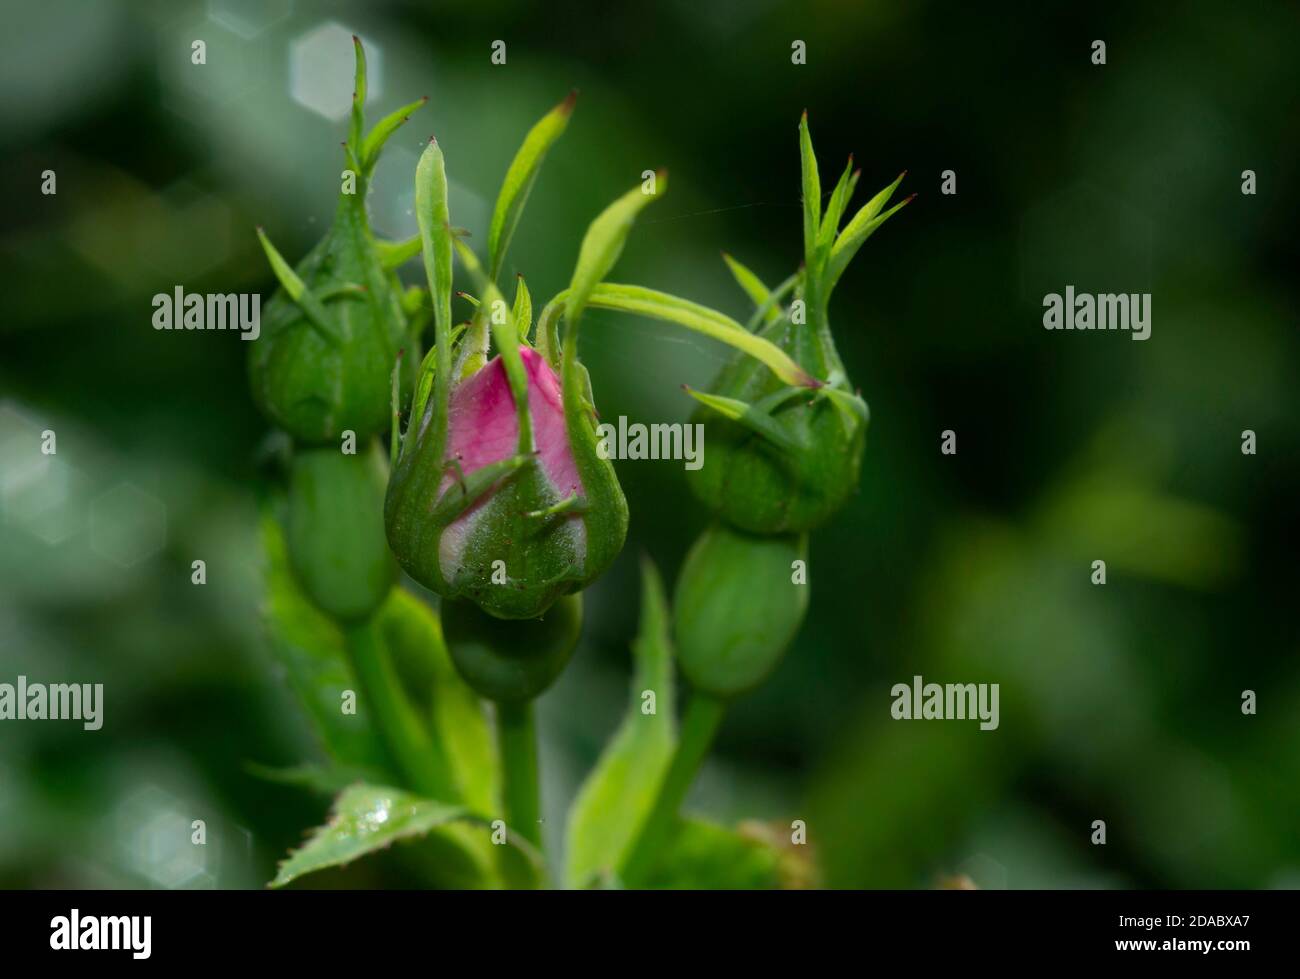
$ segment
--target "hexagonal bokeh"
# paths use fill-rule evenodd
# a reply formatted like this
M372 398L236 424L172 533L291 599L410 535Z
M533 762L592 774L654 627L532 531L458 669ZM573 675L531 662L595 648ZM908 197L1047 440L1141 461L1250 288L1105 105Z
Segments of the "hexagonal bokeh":
M352 41L353 33L335 21L328 21L302 34L291 42L289 80L291 97L299 104L332 121L342 120L350 113L353 90L355 61ZM362 37L367 63L367 106L382 94L382 49L372 41Z
M44 426L35 418L22 410L11 401L0 402L0 499L7 517L14 500L40 484L41 479L49 472L52 457L41 453L41 442Z
M34 480L21 490L8 495L6 501L6 517L11 524L22 526L27 532L48 544L57 544L79 532L84 520L85 494L90 481L86 475L57 457L50 457L48 468L39 480Z
M123 481L91 501L89 538L92 551L121 567L130 567L161 551L166 539L166 508L160 501L136 485Z
M185 887L212 887L216 864L215 854L210 850L214 843L210 833L206 844L200 845L193 842L193 817L179 799L157 785L148 785L125 799L115 813L115 841L121 858L127 869L159 887L170 889Z
M229 30L246 39L252 38L285 19L293 9L293 0L208 0L207 9L209 18Z

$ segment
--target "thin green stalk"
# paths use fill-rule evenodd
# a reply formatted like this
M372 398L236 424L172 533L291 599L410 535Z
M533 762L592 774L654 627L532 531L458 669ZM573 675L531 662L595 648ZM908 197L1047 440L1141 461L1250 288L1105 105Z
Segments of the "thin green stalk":
M518 832L540 849L542 845L540 818L540 795L535 721L532 703L503 703L496 704L496 719L504 785L503 789L507 824L510 829Z
M402 689L390 662L378 625L373 617L365 622L344 627L348 651L371 717L385 745L414 790L439 801L453 802L448 766L439 746L432 740Z
M726 709L726 701L698 690L693 696L684 716L678 744L670 767L661 786L654 806L624 862L621 875L625 884L631 887L643 886L658 857L671 835L680 807L693 780L718 731Z

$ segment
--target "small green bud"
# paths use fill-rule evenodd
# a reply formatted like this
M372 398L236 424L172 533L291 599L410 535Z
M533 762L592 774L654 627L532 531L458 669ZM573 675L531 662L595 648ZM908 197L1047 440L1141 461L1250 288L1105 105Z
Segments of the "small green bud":
M759 306L754 318L765 323L759 335L779 348L816 380L805 388L792 386L742 352L732 357L707 393L695 395L704 405L695 418L704 425L704 466L688 476L694 493L714 512L734 526L757 534L799 533L818 527L840 509L857 488L869 414L865 402L853 391L835 345L828 317L829 297L853 256L874 231L913 198L884 209L903 176L869 200L841 229L840 224L859 177L851 159L822 209L823 194L805 114L800 124L804 211L804 265L786 284L794 288L794 302L784 311L779 302L785 288L770 293L752 273L729 256L724 256L740 284Z
M392 268L414 252L408 246L377 242L370 228L365 202L373 171L385 141L425 99L403 106L379 122L364 140L362 107L366 89L365 57L359 41L354 38L357 65L349 139L344 143L346 169L332 228L295 268L290 267L259 228L258 235L281 286L266 305L261 335L251 348L249 367L252 394L262 413L302 443L332 442L349 429L362 439L389 428L390 377L399 352L410 339L411 328L402 301L402 287ZM408 360L402 369L406 381L413 380L416 365Z
M526 620L502 620L483 611L469 601L443 601L442 622L444 638L454 664L465 681L480 695L496 702L519 703L533 700L551 685L567 665L576 647L582 625L582 600L580 595L570 595L557 600L541 618Z
M365 620L382 604L394 583L395 565L384 538L383 509L387 467L376 443L368 450L352 456L333 448L311 448L295 453L290 475L287 537L290 566L314 604L340 621Z
M293 271L303 290L296 298L284 287L274 294L265 307L262 336L252 344L249 366L251 390L257 406L268 418L303 443L332 442L348 429L364 439L389 427L390 376L399 351L407 340L409 325L400 303L400 286L395 277L382 267L364 212L364 201L346 196L340 202L334 226ZM406 364L407 390L415 365Z
M803 575L807 554L807 535L751 536L717 522L702 534L690 551L679 576L674 601L674 617L679 663L684 674L697 689L722 697L733 697L759 684L776 666L803 619L809 598Z
M828 521L857 489L865 441L867 414L835 405L825 388L800 391L790 388L763 365L743 353L737 353L708 390L713 394L754 404L790 394L768 417L783 438L779 444L740 421L726 417L705 406L697 410L691 420L704 426L704 466L687 474L693 492L709 509L734 526L760 535L809 531ZM838 369L839 359L828 333L816 344L817 355L800 350L803 328L786 318L765 328L762 335L821 378L830 373L819 364L833 363ZM831 389L852 397L842 382Z

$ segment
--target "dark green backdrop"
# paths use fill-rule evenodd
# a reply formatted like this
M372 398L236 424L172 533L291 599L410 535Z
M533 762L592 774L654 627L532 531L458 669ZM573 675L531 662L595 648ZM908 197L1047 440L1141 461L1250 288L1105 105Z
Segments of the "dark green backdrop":
M920 887L959 873L986 887L1282 887L1300 884L1300 694L1295 604L1300 445L1295 268L1300 19L1293 3L1132 5L1109 12L928 2L598 4L583 16L546 3L75 2L8 3L0 29L0 166L5 192L0 374L0 678L105 683L104 730L52 722L0 722L0 886L259 886L326 803L249 776L245 763L291 764L311 755L311 739L259 640L254 488L265 427L246 394L244 344L231 334L155 333L149 320L154 292L271 291L274 284L252 230L260 223L295 261L330 220L346 127L302 103L347 108L353 30L371 45L376 110L428 94L431 103L393 143L377 175L371 210L381 233L410 234L414 159L431 131L447 153L453 217L481 238L499 180L525 128L574 86L582 93L570 129L548 159L509 258L540 299L564 286L585 224L647 168L668 167L673 189L638 225L616 275L747 314L718 254L724 247L772 283L792 271L801 251L796 121L807 108L826 184L853 152L870 193L904 169L918 199L870 241L841 284L830 312L846 365L873 409L860 496L812 542L811 613L780 671L731 715L690 804L719 818L805 819L828 885ZM541 704L548 832L558 841L563 807L623 707L642 550L672 576L703 519L675 462L620 463L633 521L625 555L589 594L587 635L571 669ZM724 351L644 321L593 311L582 339L603 416L680 422L691 408L679 385L705 385ZM1153 335L1047 333L1040 324L1042 295L1067 286L1152 293ZM889 686L912 678L1001 683L1001 727L891 721ZM403 869L391 858L319 880L322 885L402 883ZM215 845L196 858L186 827L204 817ZM207 560L208 585L188 583L193 558ZM57 456L38 454L42 430L57 431ZM941 430L957 431L957 456L939 454ZM1107 821L1107 846L1089 844L1092 820ZM190 65L192 40L206 40L207 65ZM1096 558L1109 564L1104 588L1088 582ZM493 40L507 41L507 65L489 63ZM957 195L939 193L943 170L957 172ZM1257 432L1258 454L1241 454L1242 430ZM790 64L793 40L807 42L807 65ZM1240 711L1244 689L1257 691L1258 715ZM1107 42L1107 64L1090 63L1093 40ZM57 195L40 194L44 170L56 171ZM1240 193L1245 169L1257 173L1257 195Z

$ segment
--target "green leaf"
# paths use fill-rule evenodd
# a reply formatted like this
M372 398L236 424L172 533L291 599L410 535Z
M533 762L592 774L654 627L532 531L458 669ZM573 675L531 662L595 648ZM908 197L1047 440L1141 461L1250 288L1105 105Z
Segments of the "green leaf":
M429 606L412 594L398 587L379 612L380 622L396 671L413 702L430 718L433 737L441 745L462 800L471 810L484 816L494 812L498 795L499 765L492 736L480 700L456 672L444 643L439 617Z
M783 852L770 833L758 824L744 824L738 831L701 820L687 818L679 823L672 838L645 882L645 887L662 889L713 889L748 890L806 886L812 879L811 868L792 850Z
M646 194L643 185L633 189L608 206L592 223L583 239L566 299L565 316L569 329L575 330L578 321L593 291L611 270L621 253L636 217L645 206L662 195L667 190L667 173L661 170L655 176L655 194Z
M781 317L771 292L753 272L726 252L721 255L736 281L759 309L766 322L774 322Z
M488 277L495 281L529 195L547 151L566 129L577 95L575 90L530 129L508 169L495 205L490 225L488 240L489 268Z
M577 794L569 814L566 876L570 886L583 887L607 874L619 865L653 806L659 787L671 761L676 739L669 613L661 580L651 561L642 561L643 584L640 631L632 646L636 668L628 711L620 727ZM643 692L649 690L655 692L655 714L643 714Z
M356 689L357 683L349 665L342 632L329 617L317 609L300 589L289 566L284 534L269 501L263 504L260 522L262 545L266 558L263 621L273 653L285 672L286 680L304 708L325 751L337 765L386 773L390 777L395 777L391 761L368 720L364 703L359 705L357 714L344 714L341 708L343 691Z
M319 794L333 795L360 781L372 781L383 776L379 773L355 767L331 766L308 764L277 768L249 762L244 765L245 769L253 776L268 782L302 788Z
M395 788L365 784L358 784L345 789L337 798L327 825L315 831L304 846L290 854L280 865L270 887L280 887L307 873L344 865L368 854L385 849L398 842L417 838L454 823L475 820L464 807L434 802ZM527 846L521 842L511 841L512 846Z
M748 354L766 365L783 381L796 387L819 387L820 382L801 368L790 356L773 343L751 332L739 323L716 310L672 295L643 287L603 282L591 291L588 301L592 306L639 314L677 324L727 344Z

